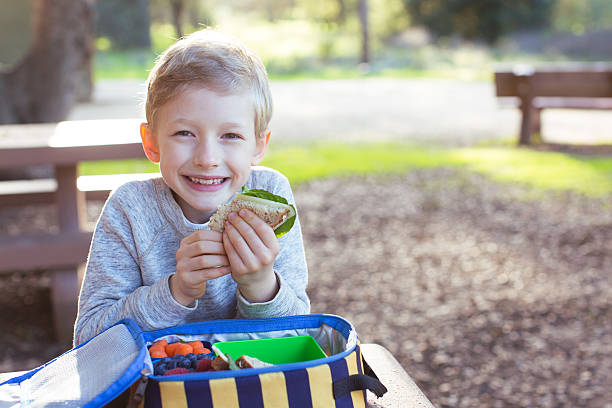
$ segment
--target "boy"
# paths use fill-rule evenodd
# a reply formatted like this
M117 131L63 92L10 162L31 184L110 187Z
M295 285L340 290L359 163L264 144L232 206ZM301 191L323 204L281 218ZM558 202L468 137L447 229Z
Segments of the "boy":
M268 124L271 116L272 104L266 72L259 58L237 41L210 30L202 30L180 40L162 54L149 75L145 107L147 123L142 124L140 129L144 151L149 160L160 165L162 178L125 184L112 193L103 209L95 230L79 300L79 309L75 327L75 345L85 341L123 318L133 318L143 330L152 330L195 321L243 317L267 317L309 313L310 305L306 292L307 272L299 219L288 233L277 239L272 229L253 213L245 210L231 214L222 234L208 229L208 220L219 205L229 202L242 187L264 189L294 202L288 180L275 170L257 166L263 158L269 142Z

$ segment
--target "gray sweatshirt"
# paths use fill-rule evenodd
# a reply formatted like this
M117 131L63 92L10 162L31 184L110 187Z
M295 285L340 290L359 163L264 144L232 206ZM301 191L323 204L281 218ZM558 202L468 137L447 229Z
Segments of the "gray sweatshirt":
M208 229L208 224L194 224L188 221L162 178L126 183L111 194L105 205L95 228L79 300L79 307L75 327L74 345L80 344L124 318L131 318L144 330L153 330L198 321L239 317L256 318L310 313L310 303L306 293L307 270L299 217L290 231L279 238L280 250L274 264L280 287L276 296L266 303L251 303L241 296L230 274L207 282L206 294L191 307L186 307L177 302L170 293L168 279L176 270L176 252L182 239L199 229ZM265 189L294 203L289 181L277 171L264 167L254 167L245 187Z

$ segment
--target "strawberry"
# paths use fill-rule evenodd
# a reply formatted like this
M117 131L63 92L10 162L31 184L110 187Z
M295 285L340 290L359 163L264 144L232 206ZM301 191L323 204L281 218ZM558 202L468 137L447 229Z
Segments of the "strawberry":
M207 358L202 358L198 363L195 371L202 372L211 370L211 360Z
M188 369L179 367L175 368L174 368L167 371L163 374L164 376L181 374L185 374L192 373L192 371Z

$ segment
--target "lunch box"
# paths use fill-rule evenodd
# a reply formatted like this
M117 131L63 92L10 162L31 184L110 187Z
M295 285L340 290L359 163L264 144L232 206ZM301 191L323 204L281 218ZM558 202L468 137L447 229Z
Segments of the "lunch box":
M165 407L366 407L366 388L381 397L387 389L374 376L365 374L357 334L351 323L339 316L324 314L312 314L264 319L231 319L193 323L154 331L143 331L130 319L124 319L93 338L40 367L0 384L0 408L25 406L37 407L58 405L76 407L129 406L150 408ZM197 372L171 375L155 375L148 347L159 340L187 342L197 340L209 342L218 351L235 359L245 354L273 364L265 367L234 370Z

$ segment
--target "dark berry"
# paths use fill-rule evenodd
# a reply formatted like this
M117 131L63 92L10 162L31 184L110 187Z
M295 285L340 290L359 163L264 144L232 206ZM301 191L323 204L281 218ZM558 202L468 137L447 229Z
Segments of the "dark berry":
M178 367L180 368L175 368L167 371L162 375L166 376L180 374L187 374L193 372L188 369Z
M209 371L211 368L211 360L207 358L202 358L198 363L196 367L196 371L200 372Z
M185 355L185 358L190 359L190 360L193 359L196 355L193 353L189 353Z
M164 364L157 364L154 368L154 375L164 375L164 374L167 370L167 366Z
M189 369L193 368L192 367L192 361L189 359L184 359L182 360L177 362L177 367Z
M167 368L169 369L173 369L177 367L177 361L175 360L171 360L170 362L166 363Z
M166 364L171 361L172 361L172 357L164 357L166 358L162 358L160 361L163 363L167 363Z
M201 353L196 356L197 358L197 360L201 360L202 358L206 358L207 354L203 353Z

